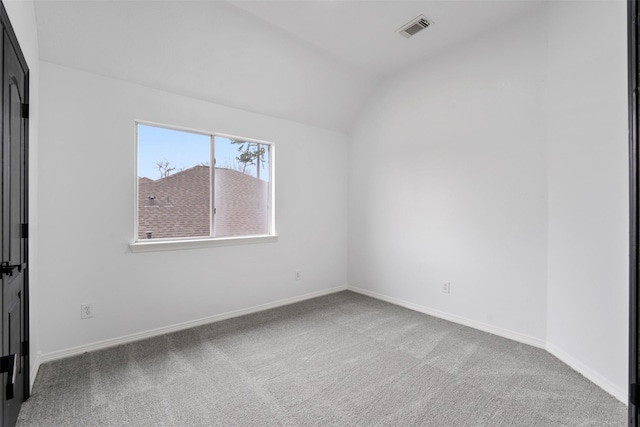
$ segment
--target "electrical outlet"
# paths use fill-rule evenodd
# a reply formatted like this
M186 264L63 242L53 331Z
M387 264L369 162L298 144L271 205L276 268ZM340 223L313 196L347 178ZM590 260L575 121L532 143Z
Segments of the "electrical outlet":
M448 294L450 293L450 282L444 282L442 286L442 292Z
M301 280L301 274L300 270L295 270L294 273L294 279L297 281Z
M93 316L93 305L91 304L82 304L81 307L81 319L85 319L94 317Z

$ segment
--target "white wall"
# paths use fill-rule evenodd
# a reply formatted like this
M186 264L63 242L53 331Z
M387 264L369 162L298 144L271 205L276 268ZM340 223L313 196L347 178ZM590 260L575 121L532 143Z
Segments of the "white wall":
M548 95L545 104L548 113L549 181L548 319L547 336L550 350L573 365L584 367L583 372L626 402L628 342L628 148L627 98L626 3L622 1L609 2L554 2L550 5L548 41L549 51ZM596 29L585 22L598 22Z
M423 308L450 318L547 348L622 400L626 394L627 285L626 50L625 2L571 2L545 6L509 26L503 26L386 81L364 110L351 132L349 152L349 282L353 286ZM37 144L38 127L32 128L32 207L32 238L35 230L39 251L32 253L32 286L39 288L40 338L36 348L47 353L346 284L346 154L343 135L174 95L43 62L42 67L42 144ZM137 118L272 140L277 143L277 202L279 243L133 255L126 246L134 234L133 120ZM30 3L8 1L7 6L32 69L32 126L37 103L35 26ZM96 318L80 321L79 303L94 302ZM292 269L302 269L304 280L293 283ZM450 296L439 292L444 281L453 283Z
M41 66L40 174L40 264L42 281L40 305L41 352L49 354L61 350L285 299L346 285L346 195L347 191L346 136L337 133L229 108L43 62ZM134 236L135 192L135 119L272 141L276 144L276 230L280 237L278 243L269 243L176 251L132 254L128 247ZM94 303L95 318L80 320L80 303ZM302 271L302 280L294 281L294 268Z
M228 106L334 130L345 131L373 86L373 75L325 51L261 20L226 1L40 1L36 3L41 47L41 59L58 64Z
M29 148L29 171L30 175L29 190L29 221L30 245L29 249L30 309L30 343L32 355L36 353L40 347L39 331L38 326L39 320L39 293L40 283L38 253L39 232L38 221L38 156L39 140L38 136L39 108L39 54L36 23L33 0L4 0L3 2L30 70L30 95ZM30 362L33 369L37 361L35 357L31 357ZM32 369L33 375L36 370Z
M541 345L545 336L547 200L546 189L546 156L544 114L540 107L545 46L541 39L544 9L537 9L526 19L495 30L390 79L365 108L351 135L349 157L350 198L349 227L350 285L427 308L507 334L514 333L523 341ZM441 293L442 282L451 282L451 294Z
M552 2L515 21L390 79L364 110L351 133L349 156L349 285L428 312L546 348L621 400L626 401L628 294L627 266L628 226L626 75L626 7L623 1L605 2ZM441 293L442 282L451 282L451 295Z

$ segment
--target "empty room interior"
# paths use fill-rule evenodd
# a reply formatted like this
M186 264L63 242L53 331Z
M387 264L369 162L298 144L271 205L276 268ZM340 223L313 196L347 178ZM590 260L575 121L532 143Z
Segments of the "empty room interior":
M80 425L573 425L626 425L629 350L629 183L626 1L383 1L368 0L252 1L104 1L2 0L29 68L28 244L29 400L23 403L18 425ZM205 175L204 230L173 235L143 215L178 211L191 187L161 197L161 182ZM142 181L143 138L149 130L204 138L204 160L190 164L156 153L151 163L159 176ZM240 184L234 178L265 191L260 231L220 231L246 226L231 209ZM190 396L192 386L206 389L169 410L164 392ZM552 375L525 373L535 363L551 367ZM561 413L559 406L578 408L584 419ZM536 379L563 378L553 390ZM568 382L578 397L563 399ZM176 152L189 152L191 145L175 143ZM405 392L416 399L390 401ZM595 396L606 403L595 411Z

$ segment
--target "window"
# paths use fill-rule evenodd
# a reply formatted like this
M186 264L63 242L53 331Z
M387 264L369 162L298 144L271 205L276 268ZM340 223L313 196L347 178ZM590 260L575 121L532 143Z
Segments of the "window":
M265 142L230 136L195 132L137 123L138 152L137 165L137 221L136 242L144 243L213 238L232 238L273 235L273 172L272 168L273 144Z

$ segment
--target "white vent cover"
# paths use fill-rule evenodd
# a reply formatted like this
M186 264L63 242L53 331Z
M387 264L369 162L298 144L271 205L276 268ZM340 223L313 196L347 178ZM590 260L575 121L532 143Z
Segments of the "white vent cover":
M403 36L408 38L412 36L426 28L433 23L425 15L420 15L414 19L401 27L396 32Z

